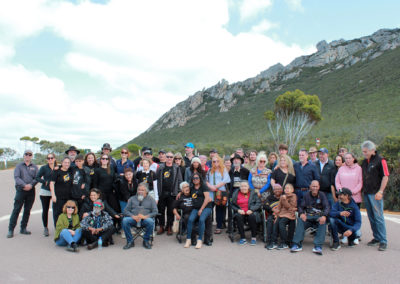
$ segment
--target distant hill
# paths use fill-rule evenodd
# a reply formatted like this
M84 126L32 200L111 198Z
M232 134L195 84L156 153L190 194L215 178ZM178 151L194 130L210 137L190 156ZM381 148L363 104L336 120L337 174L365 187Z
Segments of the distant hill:
M371 139L380 142L387 134L400 135L400 47L400 29L380 30L369 36L347 41L339 40L329 43L322 41L317 44L317 52L311 55L298 57L286 66L279 64L273 66L254 77L241 82L230 84L225 80L221 80L216 85L198 92L178 104L162 116L146 131L126 144L150 145L156 148L182 149L182 145L188 141L194 142L199 149L207 150L214 146L224 149L240 146L271 150L271 141L263 115L265 111L273 108L273 103L277 96L289 90L300 89L306 93L318 95L322 103L322 113L323 119L312 131L302 144L311 145L317 136L323 145L358 145L362 139Z

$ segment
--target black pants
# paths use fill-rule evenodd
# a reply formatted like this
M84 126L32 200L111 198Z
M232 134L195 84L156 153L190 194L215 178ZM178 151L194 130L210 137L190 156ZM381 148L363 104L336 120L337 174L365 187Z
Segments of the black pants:
M278 233L279 229L279 225L277 221L275 221L274 217L272 214L268 216L267 223L267 243L276 243L277 241Z
M293 239L295 228L296 223L295 220L293 220L286 218L282 217L284 218L278 218L279 230L280 237L281 241L282 244L286 244L290 247ZM288 230L287 231L286 226L288 226Z
M88 244L95 242L97 242L99 237L103 237L102 238L103 243L109 242L112 236L115 231L115 229L113 226L104 231L103 231L96 235L94 235L88 230L83 230L82 232L83 236L86 240Z
M42 196L41 194L40 198L42 206L42 219L43 227L47 228L48 226L48 214L50 206L51 198L51 196Z
M158 205L158 213L160 214L158 217L159 223L158 223L160 227L164 227L165 225L165 211L167 208L167 222L166 227L172 227L173 222L174 220L173 209L175 198L174 196L171 196L169 192L168 193L164 193L159 200Z
M234 215L235 216L238 229L241 239L243 239L245 238L245 234L244 227L246 221L247 221L250 227L252 238L255 238L257 234L257 225L256 218L255 214L247 215L242 215L238 213Z
M54 227L56 227L56 225L59 215L62 214L64 204L68 201L68 199L64 199L56 198L56 202L54 204L54 202L52 203L53 215Z
M23 206L24 208L23 214L20 226L21 224L21 229L25 229L27 226L29 220L30 214L31 209L35 200L35 190L33 189L29 191L25 191L20 189L17 189L15 194L13 211L12 211L9 223L9 230L12 231L15 229L21 209L22 209Z

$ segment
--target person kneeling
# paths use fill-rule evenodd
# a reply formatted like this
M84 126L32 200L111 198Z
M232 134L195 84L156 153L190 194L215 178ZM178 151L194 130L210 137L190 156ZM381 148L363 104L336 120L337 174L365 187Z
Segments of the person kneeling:
M240 238L239 244L243 245L247 243L245 236L244 225L246 220L248 221L251 231L252 238L251 241L251 245L256 245L257 223L259 217L256 211L260 209L261 205L261 202L257 194L254 190L248 190L250 189L249 185L247 181L242 181L240 184L240 190L234 192L232 198L232 208L234 212L234 218L236 219L238 230L240 234Z
M147 249L151 249L150 241L150 237L153 232L154 226L154 222L153 218L157 215L158 211L156 201L152 197L148 195L149 190L147 182L143 182L139 184L137 191L137 195L130 197L125 208L124 212L124 216L122 223L122 227L126 235L127 243L122 249L129 249L134 246L134 242L131 230L132 226L138 226L136 227L145 226L145 233L143 239L143 246Z
M60 214L57 220L55 232L55 238L54 238L56 245L61 246L67 246L67 250L73 252L77 252L79 251L77 243L78 243L81 237L82 232L81 231L78 210L76 202L72 200L68 200L63 207L62 214Z
M102 246L106 247L108 246L114 232L114 228L112 218L108 213L103 210L104 206L103 202L99 199L93 203L93 211L88 214L81 222L81 227L83 231L83 235L86 240L88 244L87 249L90 250L97 247L99 238L103 239L102 240Z
M334 204L330 213L330 217L331 231L333 240L333 244L331 249L335 251L340 249L340 244L338 234L339 233L348 238L348 246L351 247L355 246L354 241L357 238L356 233L361 227L361 215L358 206L352 198L352 192L346 188L342 188L339 192L339 201Z
M315 254L322 255L322 246L325 240L326 228L326 219L329 215L330 207L328 199L323 192L319 192L320 186L318 180L313 180L310 186L310 190L305 193L298 209L299 216L293 241L293 245L290 252L297 252L302 250L302 243L304 239L305 230L310 227L318 227L314 239L314 246L313 251Z

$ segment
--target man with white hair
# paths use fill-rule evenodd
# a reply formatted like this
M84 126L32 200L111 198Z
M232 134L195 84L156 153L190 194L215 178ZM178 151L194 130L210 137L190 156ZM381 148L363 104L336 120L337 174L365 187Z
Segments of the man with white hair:
M363 183L363 187L362 191L364 195L364 201L374 238L368 243L368 246L379 246L379 251L385 251L387 247L386 229L383 208L384 210L383 194L388 182L389 173L386 160L379 156L376 150L376 145L370 141L364 141L361 146L363 154L365 158L362 164Z

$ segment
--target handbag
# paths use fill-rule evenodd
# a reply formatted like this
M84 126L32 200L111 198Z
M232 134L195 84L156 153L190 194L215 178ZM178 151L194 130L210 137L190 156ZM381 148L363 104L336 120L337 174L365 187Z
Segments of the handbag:
M229 193L227 188L225 184L225 191L222 191L218 189L217 190L215 193L215 199L214 201L215 205L220 206L226 206L228 199L228 197ZM215 174L214 172L213 179L213 185L216 185Z
M172 232L174 233L178 233L179 231L179 222L178 220L174 220L172 227Z

